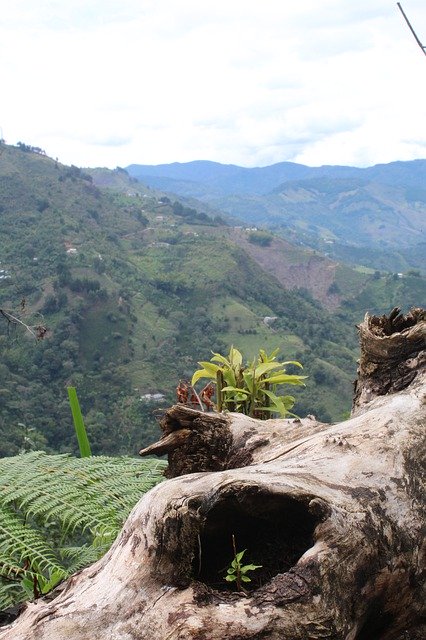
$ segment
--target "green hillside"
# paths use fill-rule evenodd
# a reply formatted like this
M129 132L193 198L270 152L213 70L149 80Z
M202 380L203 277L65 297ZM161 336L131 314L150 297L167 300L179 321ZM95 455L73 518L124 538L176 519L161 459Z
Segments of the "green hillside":
M307 388L298 394L297 414L313 413L325 420L339 419L349 410L357 356L356 323L367 309L385 311L394 303L421 304L426 290L424 279L414 274L401 279L373 273L359 273L334 264L329 288L335 311L328 311L297 277L289 291L262 258L269 255L269 246L259 246L260 254L251 254L241 236L201 206L197 208L135 182L121 169L88 171L62 165L34 151L2 145L0 149L0 309L14 310L27 324L47 326L46 338L36 343L26 332L4 320L0 324L0 456L35 447L60 452L76 450L66 391L68 384L77 388L94 453L132 453L157 437L156 416L175 400L175 388L180 378L189 379L199 360L210 359L211 350L225 351L234 343L249 359L261 346L269 351L279 346L283 359L300 359L309 378ZM311 254L288 245L295 269L312 258ZM316 266L330 275L330 260Z
M310 167L293 163L279 163L268 167L246 168L202 161L153 166L145 165L130 165L128 169L131 175L151 186L174 192L186 197L192 196L251 225L267 226L294 243L316 249L349 264L399 272L412 268L419 268L425 272L424 254L426 239L424 220L426 213L426 191L424 187L426 172L426 160L404 161L364 168L333 166Z

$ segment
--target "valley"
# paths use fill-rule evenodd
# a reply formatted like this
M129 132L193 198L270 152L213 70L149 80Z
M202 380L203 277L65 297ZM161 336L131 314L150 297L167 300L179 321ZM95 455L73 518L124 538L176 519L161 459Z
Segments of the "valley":
M295 412L301 416L312 414L325 421L342 419L349 412L358 351L355 324L361 321L365 312L384 314L394 305L425 306L426 280L414 267L400 274L358 265L355 269L291 238L260 229L261 221L247 225L210 204L141 183L122 169L85 169L65 166L41 154L2 144L0 162L0 267L8 277L0 279L0 309L11 310L29 324L43 324L48 330L45 338L37 343L16 326L0 322L0 443L0 455L13 455L28 448L42 448L52 452L77 451L65 387L76 386L94 453L133 454L157 437L157 418L175 399L175 389L180 379L189 379L200 360L209 360L213 351L224 353L234 344L250 360L260 347L269 352L279 347L282 360L300 360L308 377L306 389L297 390Z
M360 264L375 269L399 272L412 268L419 268L425 273L426 228L424 222L426 214L426 160L417 160L408 162L397 162L365 168L334 166L310 167L287 162L260 168L246 168L203 161L168 165L129 165L129 174L146 184L187 197L199 198L203 202L251 225L266 226L294 244L310 247L353 266Z

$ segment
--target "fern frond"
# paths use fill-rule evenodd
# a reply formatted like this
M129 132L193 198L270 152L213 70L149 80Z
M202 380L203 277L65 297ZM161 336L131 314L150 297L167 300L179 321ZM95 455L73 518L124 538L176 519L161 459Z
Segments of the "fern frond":
M21 577L35 572L50 575L53 571L62 573L64 578L67 572L59 563L54 551L40 532L25 525L22 518L2 505L1 509L0 532L0 575L8 577L14 575Z
M58 552L66 567L68 575L71 575L86 566L93 563L99 559L107 549L100 549L90 545L84 544L85 545L70 547L72 546L61 548Z
M8 608L19 602L25 601L26 594L24 589L19 585L15 583L9 582L4 581L0 575L0 611L3 611Z
M115 538L130 511L143 494L163 479L164 461L103 457L75 458L67 454L49 455L43 452L31 452L14 457L0 459L0 610L30 597L32 584L38 584L39 590L44 593L53 588L59 581L100 558Z
M76 530L89 531L94 535L109 539L115 534L134 505L143 494L162 479L161 472L164 468L164 462L148 461L141 462L128 458L109 458L105 457L75 458L68 455L48 455L41 452L33 452L15 457L0 460L0 504L12 505L27 516L42 518L43 522L59 521L64 529L72 532Z

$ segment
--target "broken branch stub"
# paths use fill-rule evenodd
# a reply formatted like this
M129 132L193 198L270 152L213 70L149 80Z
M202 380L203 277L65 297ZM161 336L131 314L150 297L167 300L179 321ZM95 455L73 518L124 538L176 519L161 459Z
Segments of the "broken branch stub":
M425 368L426 364L425 350L426 346L426 310L414 307L407 315L402 315L399 308L395 308L389 315L379 317L366 315L364 321L358 328L360 337L361 355L359 363L357 380L355 386L353 405L353 410L357 411L376 396L388 394L404 389L414 380L418 372Z
M415 375L402 391L380 394L364 373L367 360L362 361L364 380L373 398L368 403L364 394L351 420L335 425L319 424L315 419L258 421L238 414L220 415L202 413L177 404L168 411L163 422L164 442L174 431L182 441L169 452L170 475L175 477L149 491L134 508L115 544L102 560L71 578L53 601L32 603L16 622L0 631L0 640L91 640L98 636L114 640L279 640L419 640L425 637L424 570L425 565L424 518L424 465L426 410L426 373L424 365L424 343L417 353L410 351L409 357L417 360ZM247 593L234 591L224 578L233 558L232 535L240 552L245 548L244 562L263 566L251 574L252 582L244 584ZM414 326L424 335L425 321L418 316ZM220 444L214 447L216 429ZM214 453L209 460L210 442Z

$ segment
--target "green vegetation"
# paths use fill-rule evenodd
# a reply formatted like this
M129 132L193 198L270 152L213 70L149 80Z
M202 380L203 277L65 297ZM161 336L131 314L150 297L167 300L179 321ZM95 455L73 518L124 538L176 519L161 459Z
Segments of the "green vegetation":
M294 396L277 396L277 387L286 384L304 386L303 380L307 377L286 373L285 366L290 365L302 368L301 363L294 361L280 363L275 360L280 349L276 349L269 355L261 348L256 359L249 363L243 364L243 357L240 351L232 346L227 357L215 352L209 362L198 362L202 368L196 371L192 376L191 385L194 386L199 379L205 378L214 380L212 384L216 385L216 409L221 412L223 408L261 419L266 419L276 412L281 417L289 416L295 401Z
M350 407L358 350L355 326L367 311L383 313L396 303L422 305L426 297L426 286L424 277L354 272L347 267L336 269L335 278L340 306L330 313L304 289L287 290L247 254L229 228L222 225L208 209L206 219L197 215L205 209L186 200L177 208L175 199L132 180L123 169L82 171L76 167L66 167L40 153L3 145L0 168L0 309L18 309L19 317L31 326L48 328L42 340L34 341L18 326L0 318L0 457L36 448L52 453L78 453L66 387L77 387L92 454L133 454L157 438L157 411L174 402L178 379L190 379L198 360L209 360L212 351L226 354L235 343L251 362L262 347L268 354L278 348L284 359L300 361L309 380L306 388L294 387L295 413L301 416L312 413L324 421L341 419ZM289 261L300 261L303 250L289 246L285 253ZM287 374L298 374L297 368L289 364ZM331 272L324 260L327 278Z
M235 584L237 591L244 591L242 584L251 582L251 578L246 574L262 567L262 565L255 565L253 564L243 565L242 560L244 555L247 550L246 549L240 552L236 551L235 535L232 535L232 540L234 553L234 557L230 565L227 570L227 574L224 579L228 582L235 582Z
M68 387L68 395L76 434L81 457L91 457L91 450L80 407L76 390L74 387Z
M256 231L250 231L248 238L250 243L265 247L270 246L273 239L273 235L269 232L262 230Z
M127 458L90 457L79 459L66 455L47 455L41 451L0 459L0 610L18 602L36 597L49 591L59 582L84 566L93 562L103 555L117 535L130 511L143 494L161 480L165 462L149 460L143 461Z
M321 259L314 263L326 271L326 286L336 308L327 311L306 289L297 288L297 270L308 269L312 254L288 244L283 251L294 273L293 290L285 289L267 267L259 265L238 242L238 231L227 227L216 213L191 201L179 201L136 182L123 169L83 171L77 167L67 167L47 157L42 150L21 143L16 147L2 146L0 178L0 608L45 593L77 569L99 558L112 542L127 515L142 493L160 481L164 463L104 455L130 455L157 438L157 414L173 402L178 379L189 380L199 359L202 368L193 375L193 384L205 377L217 386L216 408L242 411L251 416L288 415L294 404L298 415L314 414L323 421L344 419L350 407L358 350L355 327L366 311L382 314L394 305L422 306L426 298L426 281L417 267L420 250L412 263L401 254L401 273L386 273L386 266L353 269ZM237 552L234 539L234 556L225 578L240 590L259 566L242 564L245 551ZM294 237L314 237L320 214L313 209L311 222L305 222ZM338 252L337 231L320 226L329 251ZM250 233L249 242L268 247L274 236L264 231ZM328 201L342 195L330 182L317 187ZM360 207L360 193L346 194L351 207ZM279 388L288 383L295 388L292 396L280 395ZM308 383L305 389L299 363L303 361ZM277 362L278 351L292 358L289 362ZM264 257L272 253L277 241L269 250L258 252ZM298 192L311 208L307 193ZM295 231L281 229L287 239ZM370 232L376 221L368 218ZM282 191L273 198L283 200Z
M246 168L203 161L155 166L131 165L127 170L145 183L189 197L201 198L203 202L240 220L245 224L272 228L295 244L310 247L352 265L364 265L377 269L396 272L406 271L409 267L420 268L425 275L425 241L424 218L426 210L426 192L425 187L426 161L396 162L362 169L353 167L330 166L314 167L284 162L261 168Z

